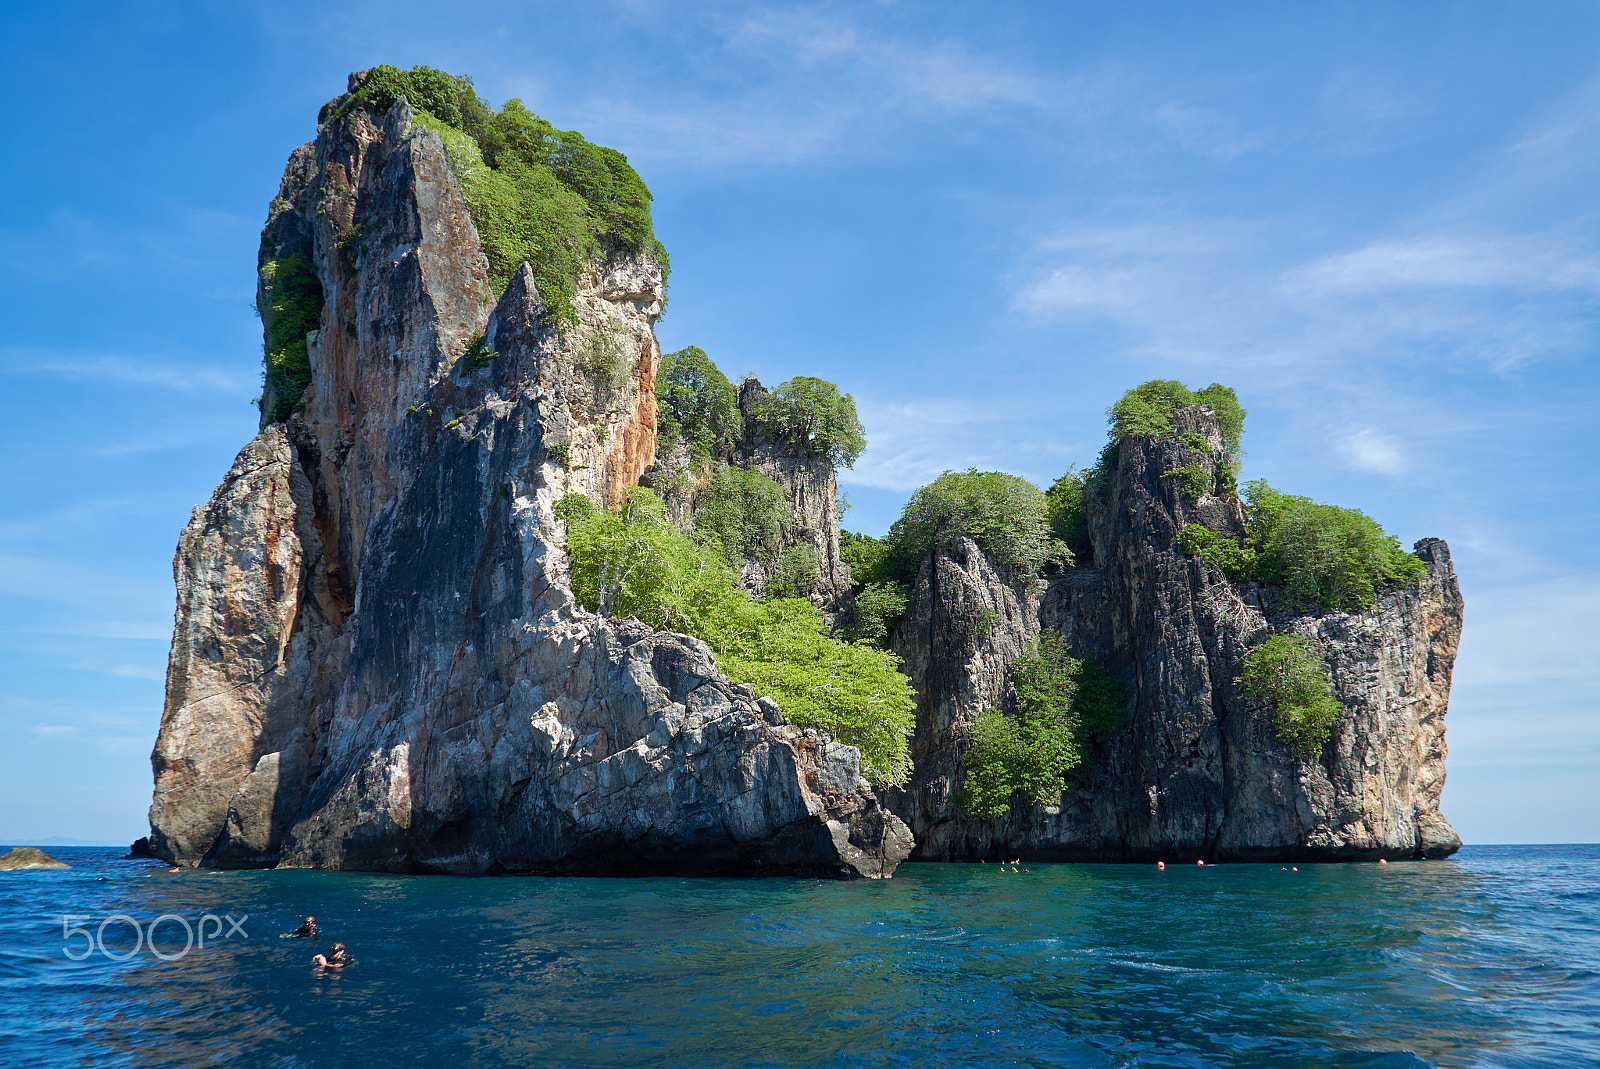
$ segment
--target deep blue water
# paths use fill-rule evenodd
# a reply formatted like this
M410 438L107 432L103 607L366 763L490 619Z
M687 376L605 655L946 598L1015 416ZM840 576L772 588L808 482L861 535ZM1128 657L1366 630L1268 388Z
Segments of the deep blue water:
M294 872L171 872L106 850L54 848L72 871L0 874L0 1065L19 1065L492 1066L730 1065L1331 1066L1600 1066L1600 847L1469 847L1450 862L1334 866L1222 865L1202 868L1031 864L1015 875L994 865L905 865L891 882L845 884L802 880L728 880L402 877ZM119 963L97 949L73 962L108 915L125 914L143 926L164 913L197 923L205 913L247 920L206 922L207 945L165 962L145 948ZM358 963L340 976L314 976L308 958L334 938L348 943ZM117 956L133 950L134 928L118 920L105 927L101 946ZM324 924L318 943L275 938L310 911ZM173 957L186 943L182 926L169 918L157 928L156 950ZM63 914L89 932L63 941Z

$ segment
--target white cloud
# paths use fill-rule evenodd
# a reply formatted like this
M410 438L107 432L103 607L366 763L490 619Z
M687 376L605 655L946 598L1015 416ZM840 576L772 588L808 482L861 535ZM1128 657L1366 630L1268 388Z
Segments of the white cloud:
M1550 236L1535 236L1499 239L1436 234L1372 242L1355 250L1323 257L1285 273L1283 283L1287 292L1297 294L1381 292L1404 286L1468 287L1472 288L1501 287L1536 290L1578 289L1600 292L1600 259L1565 250Z
M1336 446L1348 466L1356 470L1391 476L1399 476L1405 472L1406 464L1401 443L1393 436L1371 428L1366 428L1347 435L1337 441Z
M244 368L193 364L152 356L101 355L66 353L12 347L0 351L0 373L11 375L34 375L54 377L77 382L150 386L184 393L213 392L254 394L259 388L259 373Z

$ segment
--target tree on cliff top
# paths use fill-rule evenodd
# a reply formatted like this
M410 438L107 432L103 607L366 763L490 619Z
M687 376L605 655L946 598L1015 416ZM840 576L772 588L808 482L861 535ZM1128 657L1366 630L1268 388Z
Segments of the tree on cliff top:
M491 284L498 294L524 261L532 267L549 315L562 324L576 322L571 306L577 274L607 245L655 256L667 270L667 254L653 233L649 190L620 152L590 143L575 131L560 131L513 98L497 113L474 91L471 79L422 66L404 70L385 65L371 68L359 89L339 103L325 104L318 122L333 121L361 108L380 117L402 96L411 104L417 123L440 133L488 259Z
M836 385L814 377L799 376L780 384L757 407L754 416L776 438L786 441L812 456L826 456L836 467L851 468L866 446L864 430L857 415L852 395L841 393Z
M668 453L676 442L682 441L693 459L703 462L720 450L731 447L743 430L735 389L702 349L691 346L663 356L656 380L658 454Z
M973 469L963 472L947 472L912 494L900 519L889 530L888 564L900 579L913 578L923 558L932 548L960 534L973 538L1011 577L1033 576L1050 562L1071 560L1065 544L1052 535L1050 505L1044 493L1021 477L1001 472L981 472Z
M1209 405L1215 414L1229 453L1238 453L1246 413L1232 388L1214 382L1200 391L1192 391L1179 382L1171 380L1153 380L1128 390L1107 412L1113 441L1144 433L1166 438L1173 433L1172 414L1178 408L1198 404Z

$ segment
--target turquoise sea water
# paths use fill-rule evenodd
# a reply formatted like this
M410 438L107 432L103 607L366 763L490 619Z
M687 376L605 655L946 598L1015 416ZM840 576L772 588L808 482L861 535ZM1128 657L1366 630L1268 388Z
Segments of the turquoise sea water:
M295 872L171 872L110 850L57 849L72 871L0 874L0 1065L492 1066L899 1066L1600 1066L1600 847L1470 847L1448 862L1331 866L1228 865L1188 867L1029 864L1017 874L993 865L905 865L891 882L401 877ZM132 923L112 920L84 961L71 961L115 913L144 926L164 913L206 926L207 944L184 953L185 930L172 916L157 925L155 946L170 962L135 947ZM347 942L358 963L340 976L314 976L308 958L335 938ZM325 934L317 943L276 938L311 912ZM63 915L90 932L63 939Z

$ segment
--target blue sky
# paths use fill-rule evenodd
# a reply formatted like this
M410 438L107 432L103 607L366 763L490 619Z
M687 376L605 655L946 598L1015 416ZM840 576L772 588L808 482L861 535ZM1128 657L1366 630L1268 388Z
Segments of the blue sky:
M1434 535L1450 541L1469 609L1450 713L1446 812L1469 842L1600 841L1598 406L1600 399L1600 8L1593 4L692 4L140 4L8 5L0 16L0 79L9 105L0 208L0 573L0 841L52 836L128 841L142 833L172 614L171 558L177 532L254 431L261 333L251 307L257 234L289 150L313 136L316 108L362 66L425 63L472 76L494 105L514 96L555 123L626 152L654 192L657 231L672 254L671 305L658 333L666 349L698 344L730 375L822 375L854 394L872 443L847 482L850 528L881 534L912 490L950 467L1008 469L1043 484L1099 451L1106 407L1128 386L1156 377L1233 384L1247 408L1245 476L1369 512L1406 543Z

